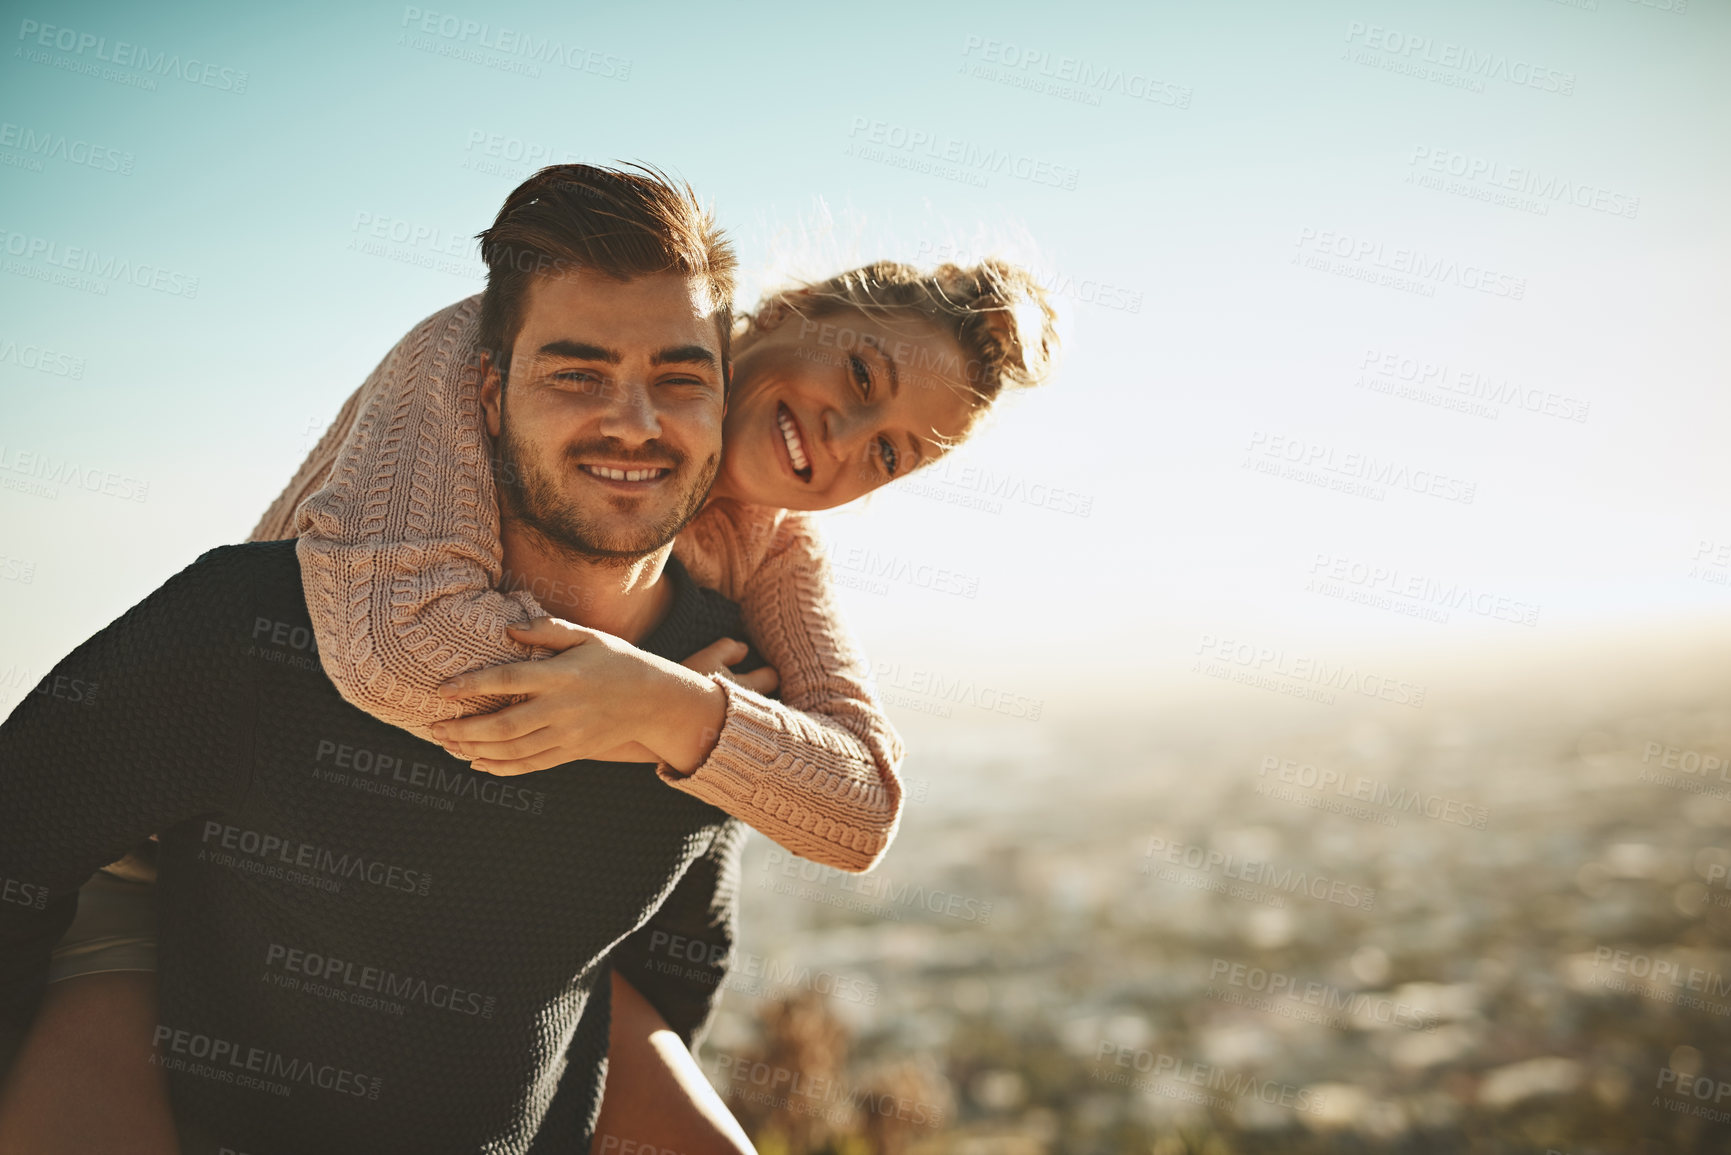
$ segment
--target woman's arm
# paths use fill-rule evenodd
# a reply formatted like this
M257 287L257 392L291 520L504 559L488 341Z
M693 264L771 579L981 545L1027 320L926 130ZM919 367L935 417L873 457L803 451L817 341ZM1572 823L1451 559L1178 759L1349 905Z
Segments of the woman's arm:
M480 406L475 351L479 298L470 298L422 322L388 356L355 403L355 422L334 454L326 483L301 504L295 519L304 586L324 668L346 700L380 719L434 741L433 723L508 705L509 696L445 698L439 686L469 671L551 655L547 648L522 645L507 630L543 613L528 592L503 593L498 504ZM807 519L737 506L725 516L707 511L686 531L708 534L700 553L736 557L740 581L718 581L719 566L690 565L695 576L741 602L748 630L784 681L785 706L719 679L728 701L712 751L688 776L662 763L664 780L740 818L795 853L843 870L865 871L886 849L899 815L899 742L866 690L864 664L846 638L828 594L827 570ZM322 463L308 461L302 475L316 474Z
M783 847L803 857L855 873L871 868L887 849L899 821L903 790L896 772L904 754L902 742L869 689L869 666L845 626L833 597L830 566L812 518L793 513L775 516L768 554L747 576L738 597L746 627L762 655L781 677L779 703L719 675L713 678L729 696L724 721L709 756L687 776L664 763L657 771L671 785L742 818ZM764 513L749 506L722 511L743 522Z
M503 593L498 508L488 441L482 422L475 343L480 299L477 295L447 308L420 323L394 348L362 389L351 425L326 436L339 442L327 464L310 459L301 472L329 471L323 485L301 503L293 519L304 589L324 669L347 701L383 720L431 741L433 721L506 705L509 699L457 702L436 693L439 684L466 671L548 654L512 640L505 629L543 612L528 592Z

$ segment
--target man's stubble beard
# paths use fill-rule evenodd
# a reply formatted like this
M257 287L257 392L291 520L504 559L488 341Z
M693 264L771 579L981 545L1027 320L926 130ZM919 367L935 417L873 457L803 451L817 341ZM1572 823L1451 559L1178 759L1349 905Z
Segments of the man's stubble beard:
M704 464L684 501L659 523L642 531L635 539L625 534L612 534L591 522L564 493L561 484L529 453L510 422L508 405L501 404L501 435L496 445L495 476L502 517L516 522L550 549L581 563L628 566L668 544L702 510L720 470L720 453L713 454ZM673 471L676 478L689 459L681 458Z

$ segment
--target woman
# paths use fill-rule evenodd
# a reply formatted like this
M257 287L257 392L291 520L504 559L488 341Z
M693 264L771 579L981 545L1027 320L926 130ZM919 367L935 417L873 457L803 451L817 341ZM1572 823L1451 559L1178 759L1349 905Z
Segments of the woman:
M886 261L769 298L736 331L722 468L708 505L677 539L674 552L697 580L740 602L748 632L774 670L730 678L744 644L712 646L687 661L726 695L723 716L670 719L654 689L667 672L620 640L537 617L542 591L516 589L498 565L497 519L472 514L497 505L491 469L466 467L455 442L478 437L474 348L495 348L476 297L417 325L354 396L253 535L258 540L296 535L323 666L348 700L497 774L521 774L588 757L652 761L667 784L715 804L796 853L844 870L866 870L886 849L900 811L899 741L868 692L864 662L848 642L828 593L823 553L804 511L835 507L921 466L963 439L1006 384L1031 385L1045 377L1055 345L1049 308L1027 274L1001 261L924 273ZM0 1139L64 1117L54 1078L103 1056L137 1055L152 1022L148 953L103 965L85 945L82 961L61 959L52 991L18 1068L37 1084L13 1091ZM713 1119L719 1104L655 1010L615 977L614 1068L598 1133L649 1139L676 1094ZM104 1068L139 1149L173 1139L162 1086L119 1086L147 1065L133 1060ZM426 459L458 470L449 489L405 496ZM739 1138L727 1119L705 1140L696 1129L679 1133L686 1150ZM138 905L127 884L100 877L91 884ZM661 1111L645 1111L643 1089L664 1082ZM609 698L608 687L630 683L631 699ZM782 702L765 698L779 674ZM101 901L89 886L80 907Z

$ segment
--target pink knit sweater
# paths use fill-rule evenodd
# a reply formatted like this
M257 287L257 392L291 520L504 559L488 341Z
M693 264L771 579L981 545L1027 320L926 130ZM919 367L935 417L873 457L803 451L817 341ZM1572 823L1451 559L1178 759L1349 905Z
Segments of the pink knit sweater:
M348 701L378 718L429 739L431 722L505 704L506 700L452 702L433 693L438 684L464 671L550 654L512 641L504 628L544 613L528 591L503 593L498 507L480 406L475 347L480 298L476 295L417 324L342 407L336 420L252 534L256 541L297 536L304 587L324 669ZM780 703L714 676L727 695L725 720L712 754L688 776L662 763L656 770L665 782L733 814L797 855L847 871L865 871L883 855L898 824L902 794L896 771L904 749L869 691L865 660L844 629L831 595L827 564L815 527L806 515L716 499L675 539L674 552L696 580L739 602L752 641L781 677Z

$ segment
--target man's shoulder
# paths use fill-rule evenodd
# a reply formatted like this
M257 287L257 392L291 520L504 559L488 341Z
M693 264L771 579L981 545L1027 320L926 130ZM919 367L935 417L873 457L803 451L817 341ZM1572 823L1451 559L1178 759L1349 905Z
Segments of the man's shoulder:
M198 605L210 612L254 609L265 612L306 617L295 539L218 546L208 550L168 581L152 597L166 608Z
M219 546L209 549L193 561L183 573L195 575L207 581L257 582L283 579L291 574L298 587L299 564L296 554L296 539L290 538L281 540L257 541Z

